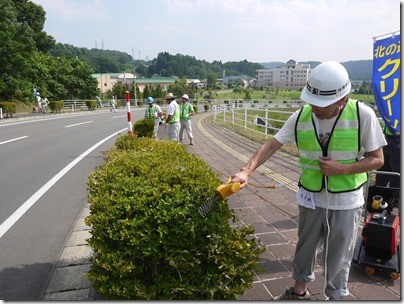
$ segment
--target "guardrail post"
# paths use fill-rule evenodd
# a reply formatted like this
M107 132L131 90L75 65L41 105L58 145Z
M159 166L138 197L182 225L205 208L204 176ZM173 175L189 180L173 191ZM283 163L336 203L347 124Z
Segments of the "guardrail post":
M132 125L131 121L132 121L131 115L130 104L130 92L128 91L126 91L126 100L127 110L128 128L128 133L131 137L133 134L132 129Z
M266 109L265 112L265 138L267 141L268 135L268 109Z
M3 119L3 112L1 107L0 110L0 119Z
M244 116L244 128L247 129L247 115L248 115L247 111L248 111L247 107L245 107Z

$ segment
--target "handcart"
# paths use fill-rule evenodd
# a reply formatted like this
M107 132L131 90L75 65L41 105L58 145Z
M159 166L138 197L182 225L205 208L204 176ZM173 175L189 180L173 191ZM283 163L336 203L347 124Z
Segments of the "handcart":
M369 179L365 186L365 207L364 214L365 224L362 231L362 235L358 240L356 245L352 262L356 264L364 266L365 272L369 275L375 274L376 270L388 272L391 279L398 279L400 275L400 227L398 210L400 210L400 188L387 187L376 185L372 176L376 177L377 174L383 174L392 175L400 177L400 174L396 172L374 171L369 174Z

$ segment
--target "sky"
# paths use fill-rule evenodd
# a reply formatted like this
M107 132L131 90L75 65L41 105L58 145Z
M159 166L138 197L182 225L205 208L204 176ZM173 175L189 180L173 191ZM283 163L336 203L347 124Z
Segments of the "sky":
M292 59L298 62L335 60L341 62L372 59L373 37L386 38L390 34L400 30L400 12L402 8L402 1L396 0L199 0L30 0L44 8L46 15L44 31L55 38L58 43L69 44L80 47L122 51L127 53L136 59L151 60L157 57L158 53L165 52L192 56L199 60L204 60L211 63L215 60L225 62L246 60L250 62L261 63L274 61L285 62Z

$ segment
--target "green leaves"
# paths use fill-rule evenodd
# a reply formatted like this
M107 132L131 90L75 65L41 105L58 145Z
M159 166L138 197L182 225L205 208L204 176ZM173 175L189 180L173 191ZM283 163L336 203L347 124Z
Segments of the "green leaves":
M261 250L254 241L245 239L247 235L253 233L253 228L240 227L235 230L228 225L233 214L224 201L219 201L207 218L202 218L197 211L200 205L210 197L220 182L216 174L199 158L187 152L185 146L169 141L156 141L150 138L141 138L126 136L119 136L116 142L117 148L108 152L104 165L91 174L88 181L89 193L88 197L91 213L86 219L86 223L92 227L92 235L88 242L96 254L87 277L93 281L94 287L108 299L119 300L151 299L156 300L233 299L252 284L252 269L258 259Z

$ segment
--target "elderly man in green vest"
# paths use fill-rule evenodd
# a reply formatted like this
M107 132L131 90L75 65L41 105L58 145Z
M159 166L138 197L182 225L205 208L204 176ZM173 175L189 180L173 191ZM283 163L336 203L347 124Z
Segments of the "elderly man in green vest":
M158 139L158 135L157 137L160 120L160 119L162 116L162 111L159 105L157 105L154 103L154 99L152 97L148 97L147 100L148 107L146 108L145 113L145 118L154 120L155 123L154 128L154 135L156 139Z
M166 121L170 126L169 132L169 136L170 140L177 141L179 140L180 122L180 113L179 106L175 99L175 96L171 93L167 93L164 98L164 100L166 100L169 105L166 112L166 117L167 115Z
M181 124L179 135L180 142L182 142L184 138L184 129L187 133L190 141L190 145L193 145L193 137L191 121L191 117L195 114L193 106L189 102L189 98L187 94L185 94L180 98L182 98L182 102L180 105L180 126Z
M245 187L252 172L267 160L285 143L295 142L300 152L300 164L302 171L299 183L300 188L297 194L297 200L299 204L299 213L298 240L293 261L293 277L295 281L293 287L287 288L284 294L274 297L274 300L306 300L310 298L310 293L306 286L315 279L314 269L319 248L324 243L325 285L325 295L331 300L339 300L348 295L348 280L351 262L354 252L357 232L364 202L362 185L367 181L367 172L380 168L383 164L383 147L386 143L377 118L373 110L361 102L347 98L352 88L346 69L339 62L331 61L320 64L314 68L301 94L301 99L307 103L304 107L293 114L278 133L260 148L256 152L242 169L232 176L232 182L241 182L241 187Z

